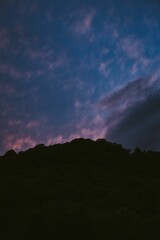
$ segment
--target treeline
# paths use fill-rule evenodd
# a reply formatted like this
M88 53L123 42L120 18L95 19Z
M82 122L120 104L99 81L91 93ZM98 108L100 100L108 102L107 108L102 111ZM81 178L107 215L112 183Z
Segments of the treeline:
M17 153L11 149L4 155L0 157L0 224L1 228L0 235L1 239L57 239L88 239L98 240L113 239L122 240L143 239L147 240L160 238L160 152L142 151L138 147L133 151L123 148L120 144L111 143L103 139L95 141L88 139L75 139L69 143L46 146L42 144L26 151Z

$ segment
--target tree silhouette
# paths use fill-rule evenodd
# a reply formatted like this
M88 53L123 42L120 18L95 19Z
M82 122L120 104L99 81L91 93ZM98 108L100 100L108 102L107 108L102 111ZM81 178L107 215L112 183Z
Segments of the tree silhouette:
M133 153L128 150L123 148L120 144L111 143L104 139L99 139L95 141L83 138L74 140L69 143L47 146L40 144L24 152L17 153L12 150L8 151L5 155L0 157L0 222L1 226L0 237L2 239L65 239L127 239L159 239L160 235L159 225L160 223L160 204L159 206L160 193L159 189L160 183L160 152L143 152L137 147Z

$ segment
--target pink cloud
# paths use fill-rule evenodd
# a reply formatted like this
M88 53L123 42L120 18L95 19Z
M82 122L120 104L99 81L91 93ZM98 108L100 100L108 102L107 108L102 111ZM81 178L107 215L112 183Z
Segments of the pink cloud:
M87 13L81 12L80 12L78 16L78 18L73 27L74 34L75 33L79 35L85 34L90 31L91 27L92 29L92 24L95 16L96 14L95 10L92 10Z
M158 68L156 72L155 70L155 73L151 76L150 81L150 85L153 86L151 85L157 82L159 82L160 76L160 67L159 70ZM159 86L160 88L160 85Z
M95 140L99 138L103 138L106 132L106 130L104 131L105 130L95 129L89 128L85 127L87 128L83 128L78 131L76 132L78 133L74 133L72 134L67 138L65 138L65 141L70 141L76 138L90 138L94 140Z
M26 150L27 149L33 147L37 144L38 144L37 141L36 141L30 137L19 137L19 138L12 135L10 135L5 138L4 143L5 149L12 149L16 151Z
M127 54L129 58L138 59L140 59L143 55L143 45L142 41L139 41L141 40L135 38L132 36L127 36L127 37L123 39L121 43L122 47L122 50Z
M92 110L93 114L93 118L92 121L88 121L90 120L86 117L82 117L77 124L73 122L67 126L65 126L65 128L69 128L70 130L71 124L73 129L73 124L75 127L73 131L74 132L70 132L66 133L64 128L62 130L63 133L58 135L54 137L50 136L49 135L46 141L45 141L47 145L55 144L60 143L69 142L74 139L77 138L90 138L95 140L99 138L103 138L105 136L106 132L106 127L104 121L104 119L97 110L97 106L94 106Z
M30 79L31 77L35 77L39 76L43 74L43 71L40 69L36 70L32 72L33 71L29 71L23 72L15 68L13 65L2 64L1 63L0 68L1 73L5 74L15 79Z
M22 121L20 120L9 120L8 124L10 125L8 126L18 126L22 124Z
M114 60L108 60L110 61L102 62L101 62L98 68L99 71L106 79L109 75L111 70L109 66L113 61Z
M142 57L140 60L140 64L144 67L146 67L150 65L152 62L153 64L153 61L157 61L156 57L154 60L153 59L145 58L147 57Z
M139 69L138 68L138 63L137 62L133 64L131 68L131 72L132 74L136 74L137 73Z
M107 48L105 48L101 50L102 55L106 55L111 51Z
M76 109L78 109L82 107L82 103L81 102L77 100L74 105Z
M66 65L66 58L63 56L58 56L56 60L54 61L49 61L48 63L49 69L53 70L58 68L64 65L65 63Z
M85 101L80 101L78 98L76 99L75 100L74 106L76 110L79 110L81 108L87 108L85 107L89 106L90 103L89 100Z
M99 111L99 110L96 105L88 105L88 108L90 108L89 113L90 111L91 115L89 118L93 120L90 121L87 117L83 116L76 125L76 128L75 133L74 133L69 136L69 140L71 140L78 137L86 138L90 138L95 140L99 138L103 138L106 132L106 127L104 123L104 117Z
M35 121L29 121L26 125L27 130L28 129L32 129L39 126L41 124L39 122Z
M48 49L48 50L45 48L38 51L39 50L33 50L32 48L28 48L27 50L27 54L31 60L39 59L44 60L49 59L53 56L54 52L54 50L52 49Z
M59 135L55 137L49 137L46 142L46 145L50 145L62 143L64 142L64 138L63 135Z
M52 71L58 68L62 67L67 64L68 64L69 60L65 53L60 54L57 56L55 56L55 52L54 50L49 48L46 45L43 49L37 50L36 51L31 48L28 48L26 52L26 54L29 58L29 59L34 61L35 60L39 60L43 66L43 73L42 70L38 70L37 72L37 76L43 75L42 74L46 71Z
M136 74L139 70L140 69L142 69L146 70L146 67L148 67L152 64L158 60L156 59L150 59L142 55L140 56L139 54L139 59L136 60L138 61L135 61L131 68L131 72L132 74Z

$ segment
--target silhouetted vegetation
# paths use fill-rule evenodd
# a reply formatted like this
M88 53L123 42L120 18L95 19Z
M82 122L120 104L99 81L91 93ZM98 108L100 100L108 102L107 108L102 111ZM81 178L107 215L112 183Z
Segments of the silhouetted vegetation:
M146 152L136 148L134 152L123 148L120 144L111 143L103 139L99 139L95 141L88 139L76 139L68 143L55 145L46 147L45 145L41 144L24 152L17 153L12 150L8 151L5 155L0 157L0 239L21 239L25 240L36 239L60 239L77 240L81 239L106 240L122 240L143 239L147 240L154 239L160 239L160 152Z

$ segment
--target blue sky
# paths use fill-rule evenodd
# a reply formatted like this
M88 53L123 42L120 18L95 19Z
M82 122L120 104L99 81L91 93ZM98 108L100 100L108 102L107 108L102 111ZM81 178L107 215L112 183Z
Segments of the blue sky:
M51 144L68 141L74 138L81 137L96 139L102 138L121 143L126 147L133 148L137 145L144 149L160 150L160 115L159 110L160 96L159 92L160 58L160 17L159 13L160 7L158 1L145 0L139 1L135 0L131 1L123 0L66 1L62 0L56 1L30 0L26 1L2 0L0 4L0 110L1 117L0 124L1 137L0 142L0 154L11 148L20 151L34 146L39 143Z

